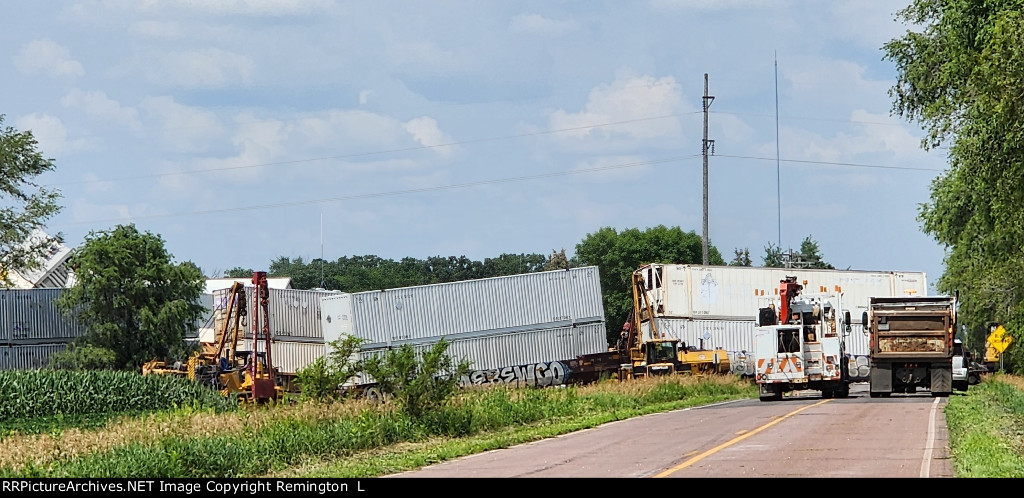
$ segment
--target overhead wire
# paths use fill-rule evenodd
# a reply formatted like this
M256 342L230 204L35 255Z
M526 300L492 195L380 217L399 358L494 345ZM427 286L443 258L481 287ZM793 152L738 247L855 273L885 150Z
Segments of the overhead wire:
M366 193L327 198L184 212L144 215L63 223L67 225L74 225L209 214L260 209L268 209L381 197L466 188L494 184L524 181L590 173L692 159L701 155L693 155L619 164L592 168L585 168L526 176L501 178L472 182L402 190ZM676 117L700 112L700 111L625 120L497 137L490 137L438 144L378 151L265 163L143 175L128 177L48 184L47 186L108 182L204 173L357 157L430 149L476 143L546 135ZM740 155L716 154L716 157L755 160L776 161L789 163L900 170L925 171L941 173L939 169L905 166L774 158ZM860 122L864 124L889 124L885 123ZM742 114L736 113L717 111L726 114Z
M700 112L700 110L691 112L640 118L550 130L495 137L489 137L437 144L339 155L254 164L160 173L103 179L95 179L45 184L49 187L101 183L185 175L198 174L244 169L342 159L349 159L353 158L456 146L493 141L507 140L562 133L597 128L677 117Z
M381 197L457 189L496 184L592 173L663 163L680 161L700 157L699 153L694 155L602 166L516 177L510 177L420 188L349 195L336 197L295 201L276 203L184 212L143 215L126 217L69 222L60 225L74 225L117 222L131 220L164 218L182 216L203 215L230 212L287 207Z

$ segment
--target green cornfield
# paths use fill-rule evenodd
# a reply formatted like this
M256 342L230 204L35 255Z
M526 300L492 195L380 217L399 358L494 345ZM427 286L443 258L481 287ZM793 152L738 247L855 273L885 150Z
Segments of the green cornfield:
M26 371L0 371L0 422L11 420L58 416L73 416L101 413L136 413L172 409L185 406L221 409L226 409L236 405L233 401L210 389L184 378L154 375L144 376L134 372L116 371L64 371L30 370Z

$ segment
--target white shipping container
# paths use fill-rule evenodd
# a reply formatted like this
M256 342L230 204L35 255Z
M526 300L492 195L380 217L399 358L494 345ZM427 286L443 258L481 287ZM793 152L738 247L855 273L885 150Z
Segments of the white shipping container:
M278 369L281 374L288 375L294 375L301 369L325 354L325 345L321 342L301 342L281 340L274 340L271 345L271 361L274 367ZM252 339L243 340L244 350L252 351ZM262 341L259 346L260 351L266 350Z
M606 351L605 331L603 322L572 327L561 327L473 337L465 337L449 341L448 353L453 359L470 361L472 370L481 370L573 359L581 355ZM271 343L271 361L282 374L295 375L299 370L325 355L328 349L323 342L296 342L277 339ZM428 341L408 341L418 353L428 350L439 338ZM381 353L385 348L360 350L360 357L366 357ZM252 350L252 339L246 339L243 343L243 350ZM264 350L262 342L259 349Z
M746 353L753 351L754 340L755 320L710 320L682 318L656 318L656 324L659 333L663 333L667 337L676 338L690 346L700 347L703 339L703 345L706 349L723 348L730 354L730 359L734 355L742 356ZM869 338L858 318L853 318L854 322L851 327L851 332L846 338L846 346L847 354L865 356L869 354L868 342ZM643 323L643 332L648 333L647 321Z
M321 296L323 334L326 341L332 341L344 336L353 335L366 341L365 347L370 349L390 346L405 341L428 340L445 336L451 340L524 331L604 322L604 312L597 266L560 270L350 294L342 293Z
M651 300L656 309L656 316L699 319L753 319L757 314L758 309L779 298L778 293L780 281L794 275L807 293L843 292L845 307L857 318L867 308L868 298L875 296L925 295L927 290L926 275L922 272L900 272L718 266L651 264L641 268L647 284Z
M337 294L329 291L268 288L268 312L270 323L270 331L273 337L287 341L299 338L313 339L322 341L323 337L321 322L320 300L322 296ZM220 289L213 292L213 316L212 327L215 332L223 329L230 297L230 289ZM245 303L247 314L242 327L246 334L251 336L251 325L247 318L255 314L253 299L253 287L245 287Z
M478 371L537 365L543 366L558 361L570 360L582 355L607 351L606 331L603 322L584 325L548 328L449 339L447 354L457 361L469 360L471 370ZM402 342L411 345L418 355L428 350L441 339L437 337L429 340ZM537 369L522 368L513 372L514 380L528 383L535 380L528 375L536 375ZM360 350L360 357L364 358L383 353L386 348ZM359 382L368 382L372 380L364 376ZM552 369L548 374L554 374L556 369Z

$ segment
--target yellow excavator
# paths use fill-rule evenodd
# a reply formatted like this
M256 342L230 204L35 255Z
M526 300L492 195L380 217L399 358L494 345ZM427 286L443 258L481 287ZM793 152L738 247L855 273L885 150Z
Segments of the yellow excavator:
M225 319L215 329L213 343L200 343L200 350L190 356L185 367L179 363L170 365L156 358L142 366L142 374L171 375L182 376L220 391L225 397L236 393L241 400L256 402L279 400L283 395L284 390L277 378L277 371L272 365L268 310L268 290L265 272L255 272L253 278L254 289L253 296L255 313L251 317L253 351L237 350L242 330L242 317L248 315L244 285L236 281L229 290Z
M726 351L720 348L708 349L690 346L676 338L668 337L658 330L655 309L647 293L643 272L637 271L632 274L633 313L630 321L624 325L620 349L628 350L629 363L622 365L619 374L620 379L644 377L667 374L682 373L700 375L730 373L730 363Z

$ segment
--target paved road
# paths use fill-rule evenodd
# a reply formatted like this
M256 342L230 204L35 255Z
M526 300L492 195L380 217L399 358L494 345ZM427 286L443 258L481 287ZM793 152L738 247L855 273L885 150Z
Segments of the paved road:
M650 415L617 422L555 438L467 457L392 476L397 477L764 477L952 477L944 412L945 398L933 398L927 393L893 395L889 398L869 398L866 385L855 384L848 399L822 399L816 390L775 402L748 400Z

